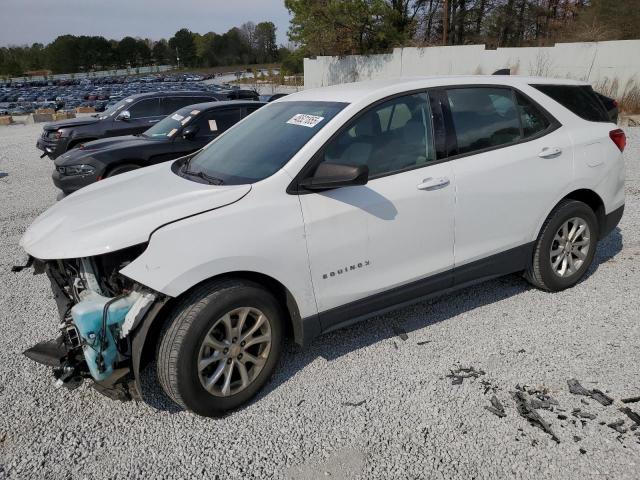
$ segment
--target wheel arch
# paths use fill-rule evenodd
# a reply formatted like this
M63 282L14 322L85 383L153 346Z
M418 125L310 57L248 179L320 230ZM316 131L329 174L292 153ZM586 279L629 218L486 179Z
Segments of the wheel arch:
M144 166L142 161L138 159L126 159L113 164L107 164L103 176L107 177L116 169L127 166L134 166L137 168L141 168Z
M579 188L571 191L556 201L552 208L548 211L544 217L539 220L535 232L534 241L538 238L545 221L563 200L573 200L580 201L588 205L594 212L598 221L599 233L599 238L601 238L606 225L606 214L604 202L598 193L591 189L587 188Z
M594 191L590 189L577 189L566 195L562 200L573 200L580 201L588 205L594 212L598 221L599 235L601 235L604 229L606 222L606 215L604 202L600 196Z
M178 303L180 299L187 295L194 289L205 283L222 279L244 280L256 283L264 287L274 296L281 306L286 317L285 326L285 335L293 338L296 343L303 346L319 333L319 325L308 325L304 328L297 303L293 295L286 286L276 279L265 274L251 271L234 271L213 276L198 283L176 297L167 297L156 304L156 308L151 310L132 334L131 343L131 353L134 377L141 391L140 373L144 367L152 361L156 346L159 339L159 334L169 311Z
M79 144L96 140L99 138L89 137L83 137L79 138L74 138L70 140L68 145L67 147L67 151L68 151L74 148Z

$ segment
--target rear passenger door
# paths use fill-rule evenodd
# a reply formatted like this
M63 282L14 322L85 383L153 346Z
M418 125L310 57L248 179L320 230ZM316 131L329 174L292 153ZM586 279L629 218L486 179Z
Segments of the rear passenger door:
M490 255L507 252L501 259L507 263L524 261L528 253L527 248L519 248L532 241L541 222L548 213L549 202L558 197L571 177L573 152L570 138L551 116L521 92L502 86L466 86L445 89L457 148L451 158L456 183L455 232L455 264L457 268ZM487 274L498 274L511 267L495 261L487 265ZM455 275L457 283L465 281L465 268Z
M347 124L317 155L310 174L323 162L369 166L369 182L365 185L340 188L318 192L301 192L300 200L303 213L311 273L322 326L325 330L334 327L346 318L355 318L449 286L452 278L446 274L453 266L454 188L451 163L439 161L443 155L444 131L438 104L430 104L426 92L397 97L372 106Z

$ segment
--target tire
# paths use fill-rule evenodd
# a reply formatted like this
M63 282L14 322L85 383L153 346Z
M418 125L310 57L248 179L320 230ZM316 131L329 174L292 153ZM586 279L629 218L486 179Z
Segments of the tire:
M112 177L116 175L124 173L140 168L138 165L132 164L123 164L125 165L120 165L114 168L107 173L106 178Z
M550 214L545 221L534 247L532 262L525 273L525 278L533 285L543 290L554 292L560 291L575 285L584 275L593 261L599 235L599 228L596 215L590 207L582 202L574 200L563 200Z
M243 405L261 389L273 373L281 353L284 328L282 309L273 296L258 284L237 280L224 280L211 282L196 288L178 304L166 322L158 343L157 366L159 382L167 395L183 408L204 416L217 416ZM241 340L258 322L261 314L264 318L257 331L242 344ZM253 340L267 337L267 330L270 334L269 349L266 342L249 345ZM239 335L236 327L244 315L246 319ZM230 335L225 323L227 316L233 328ZM245 377L242 378L240 364L244 365ZM226 346L227 351L221 350L220 345ZM216 347L210 346L210 342L215 343Z

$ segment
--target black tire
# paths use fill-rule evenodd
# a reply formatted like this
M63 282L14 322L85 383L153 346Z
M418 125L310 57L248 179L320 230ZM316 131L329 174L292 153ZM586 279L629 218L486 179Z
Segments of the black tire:
M598 220L593 210L585 203L574 200L563 200L550 214L545 221L535 244L532 261L525 274L525 278L533 285L543 290L554 292L563 290L576 284L584 275L592 263L595 253L599 236ZM589 227L590 237L589 249L582 264L573 274L562 277L554 272L550 257L551 249L554 244L554 237L564 223L573 218L583 219Z
M160 334L157 353L157 371L160 384L168 396L180 406L203 416L218 416L245 403L255 395L271 377L281 354L284 329L281 306L269 292L256 283L238 280L221 280L211 282L196 288L177 304ZM263 367L246 388L228 396L215 396L207 391L201 382L197 366L200 349L205 338L218 319L230 311L244 307L258 308L269 320L271 331L271 347Z
M123 164L125 165L120 165L112 169L107 173L106 178L112 177L116 175L124 173L140 168L138 165L134 164Z

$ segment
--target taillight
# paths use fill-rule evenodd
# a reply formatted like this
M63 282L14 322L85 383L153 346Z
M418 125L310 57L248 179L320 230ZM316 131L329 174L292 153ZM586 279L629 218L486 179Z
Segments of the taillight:
M622 129L616 129L609 132L609 135L612 141L614 142L621 152L623 152L626 145L626 135Z

